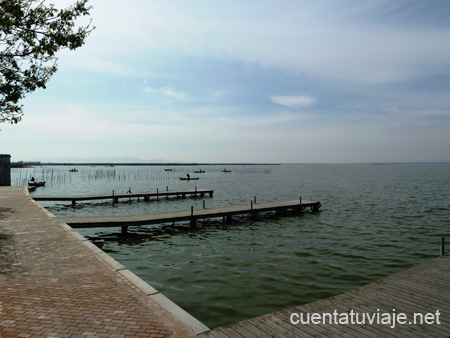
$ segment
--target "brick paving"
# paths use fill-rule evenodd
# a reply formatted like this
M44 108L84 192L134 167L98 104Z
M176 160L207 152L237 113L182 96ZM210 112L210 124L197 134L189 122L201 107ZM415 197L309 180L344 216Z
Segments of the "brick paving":
M100 258L69 231L63 227L30 199L24 187L0 187L0 338L13 337L107 337L112 338L135 337L195 337L194 333L131 282Z

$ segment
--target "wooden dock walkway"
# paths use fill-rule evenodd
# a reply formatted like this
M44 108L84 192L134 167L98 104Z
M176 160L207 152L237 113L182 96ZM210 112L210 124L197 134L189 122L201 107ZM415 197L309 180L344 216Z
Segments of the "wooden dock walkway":
M426 337L436 337L445 338L450 336L450 256L441 256L420 265L392 275L386 278L356 289L346 293L289 309L213 329L198 336L202 338L305 337L345 337L349 338L364 337L409 337L413 338ZM366 316L364 324L356 324L356 322L362 323L363 317ZM309 316L310 324L304 324ZM369 323L369 317L373 318L373 323ZM398 321L394 323L393 314ZM322 314L331 314L328 318ZM315 318L314 324L311 318Z
M185 198L186 196L197 197L203 197L206 195L213 196L214 191L210 189L199 189L195 188L194 190L160 191L158 189L154 192L121 193L115 195L114 191L110 194L90 195L68 196L37 196L31 195L32 198L37 201L71 201L74 206L77 201L98 200L102 200L109 199L113 201L113 203L117 203L119 199L128 198L142 198L146 201L150 200L150 198L155 197L158 199L161 197L167 197L172 196L178 198Z
M320 202L305 201L301 200L255 204L252 202L246 205L241 205L203 209L193 209L189 210L148 214L125 216L103 216L81 217L58 217L58 220L67 224L74 228L114 227L121 226L123 230L127 230L123 227L144 225L159 224L169 222L190 221L191 225L195 225L196 220L210 218L225 217L229 224L232 216L246 214L255 215L262 212L274 211L278 213L283 213L289 210L303 210L307 207L316 212L320 207Z

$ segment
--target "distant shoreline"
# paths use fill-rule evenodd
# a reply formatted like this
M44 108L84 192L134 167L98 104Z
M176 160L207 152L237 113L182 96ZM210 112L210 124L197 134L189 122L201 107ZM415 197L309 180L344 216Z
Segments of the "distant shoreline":
M243 165L281 165L281 163L106 163L102 162L82 163L70 163L66 162L62 163L35 163L37 162L30 163L24 162L23 164L26 166L201 166L218 165L222 166Z
M34 162L25 162L11 162L11 168L26 168L40 166L70 166L74 167L79 166L165 166L169 167L178 166L254 166L261 165L270 166L293 165L449 165L450 162L372 162L350 163L224 163L226 162L218 163L183 163L179 162L173 163L162 162L158 163L150 162L141 162L143 163L129 162L125 163L121 162L48 162L44 163Z

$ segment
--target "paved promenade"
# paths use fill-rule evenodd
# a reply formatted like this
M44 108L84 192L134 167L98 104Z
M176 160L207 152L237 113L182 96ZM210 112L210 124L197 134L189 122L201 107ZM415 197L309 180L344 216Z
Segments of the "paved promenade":
M24 187L0 187L0 337L107 337L111 338L130 337L191 337L207 328L186 313L161 294L68 227L58 223L56 219L30 199Z

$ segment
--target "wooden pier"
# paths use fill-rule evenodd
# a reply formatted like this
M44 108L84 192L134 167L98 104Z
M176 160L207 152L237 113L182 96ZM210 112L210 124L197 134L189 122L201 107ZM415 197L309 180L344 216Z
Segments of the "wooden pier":
M255 216L259 213L273 211L282 214L289 210L297 210L301 211L309 207L313 211L318 211L321 205L320 202L315 202L300 200L278 202L274 202L257 204L252 202L245 205L241 205L203 209L194 209L191 206L191 210L169 212L126 216L103 216L81 217L58 217L58 220L67 224L74 228L116 227L121 225L122 231L126 231L126 227L131 226L147 225L185 221L190 221L191 225L195 225L197 219L202 219L222 217L230 224L232 220L232 216L237 215L248 214Z
M199 189L195 188L194 190L167 191L159 191L159 189L154 192L121 193L115 194L113 190L112 194L92 195L66 196L37 196L31 195L32 198L37 201L71 201L73 206L75 205L77 201L98 200L107 200L109 199L113 201L113 203L117 203L119 199L129 198L142 198L146 201L150 200L152 197L158 199L161 197L168 197L170 196L178 198L185 198L186 196L197 197L203 197L206 195L213 196L213 190L209 189Z
M415 267L403 271L346 293L318 301L236 323L219 327L199 335L200 338L210 338L299 337L345 337L349 338L364 337L450 337L450 256L441 256ZM374 318L371 324L366 317L365 324L361 324L363 315ZM329 314L333 317L336 311L337 323L325 316ZM315 322L303 323L308 317L315 318ZM384 322L376 319L378 313ZM394 323L393 315L398 321ZM353 312L353 324L351 317Z

